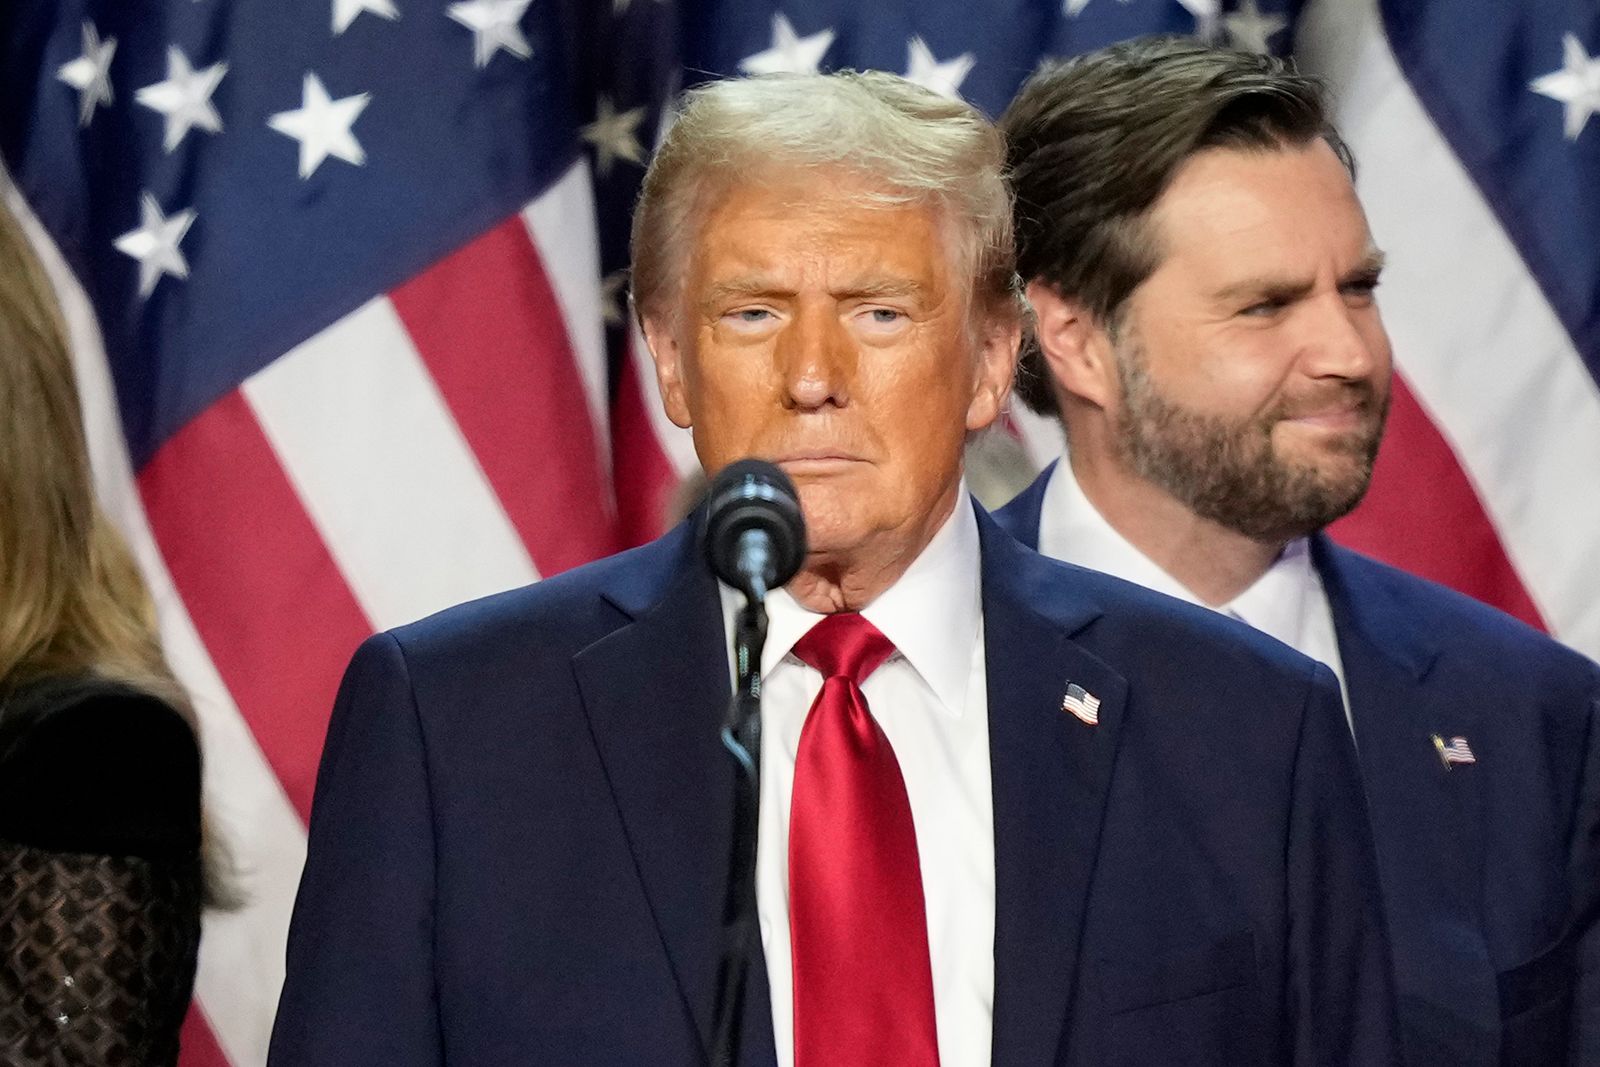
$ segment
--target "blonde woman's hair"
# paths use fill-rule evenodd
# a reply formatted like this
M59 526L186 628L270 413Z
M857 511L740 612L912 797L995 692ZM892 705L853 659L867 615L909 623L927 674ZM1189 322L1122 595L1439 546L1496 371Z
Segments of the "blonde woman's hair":
M969 272L978 302L992 312L1019 314L1013 260L1011 201L1002 175L1004 148L999 132L974 108L887 73L847 71L823 75L773 74L711 82L684 93L677 116L650 163L634 215L632 234L632 300L639 319L673 320L697 212L732 183L759 178L775 169L841 169L861 178L874 190L868 199L886 204L934 204L954 227L956 260Z
M193 704L164 659L149 592L126 545L95 502L82 414L65 331L48 279L15 218L0 207L0 698L27 684L50 677L93 674L155 696L176 709L194 727ZM213 836L207 833L206 862L210 900L220 904L232 900L220 870L227 862Z

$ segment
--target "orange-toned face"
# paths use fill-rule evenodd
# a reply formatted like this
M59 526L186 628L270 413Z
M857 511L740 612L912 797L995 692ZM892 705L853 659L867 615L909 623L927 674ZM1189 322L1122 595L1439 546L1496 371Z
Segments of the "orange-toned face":
M957 269L938 209L922 205L881 205L862 200L870 188L846 173L806 171L733 186L707 206L689 252L675 321L646 321L666 412L676 424L691 429L700 463L711 474L740 457L756 457L777 463L798 484L812 558L850 566L853 560L919 552L955 505L965 436L995 420L1009 385L1017 334L1011 324L973 325L969 279Z

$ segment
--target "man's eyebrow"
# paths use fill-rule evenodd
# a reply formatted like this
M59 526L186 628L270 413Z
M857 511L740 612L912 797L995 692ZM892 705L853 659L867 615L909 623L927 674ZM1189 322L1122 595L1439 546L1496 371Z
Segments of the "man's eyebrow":
M926 292L928 287L917 280L905 278L869 278L852 279L840 286L830 289L830 293L836 298L884 298L918 296Z
M1218 301L1231 302L1246 298L1263 298L1289 302L1304 296L1314 288L1314 282L1309 279L1290 279L1279 276L1259 276L1244 279L1229 285L1213 294Z
M793 296L794 292L791 288L778 284L774 280L757 276L745 276L723 280L712 285L705 291L705 302L714 303L729 299L739 299L761 297L780 297Z
M1245 298L1262 298L1286 302L1302 298L1314 288L1314 281L1309 279L1257 276L1233 283L1218 291L1215 296L1218 301L1232 301ZM1386 256L1382 251L1373 248L1365 255L1360 264L1339 279L1341 285L1375 279L1385 266Z
M1369 250L1359 265L1345 276L1344 282L1375 279L1382 271L1386 265L1387 257L1383 251L1374 248Z
M927 292L928 286L918 280L895 277L862 277L848 280L828 291L834 299L861 299L907 297L919 296ZM734 277L714 283L706 290L704 300L708 304L748 298L787 298L797 295L792 287L760 276Z

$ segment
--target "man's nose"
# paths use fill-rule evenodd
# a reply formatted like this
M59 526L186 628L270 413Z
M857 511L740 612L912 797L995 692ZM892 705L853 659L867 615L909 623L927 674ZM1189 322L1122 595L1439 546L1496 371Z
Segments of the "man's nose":
M842 407L849 403L850 388L855 368L855 351L845 328L831 308L808 308L801 311L779 337L775 354L777 368L782 380L785 406L801 410L816 410L827 406Z
M1364 380L1386 371L1389 357L1389 343L1375 304L1352 306L1340 293L1332 293L1309 302L1300 340L1302 369L1308 376Z

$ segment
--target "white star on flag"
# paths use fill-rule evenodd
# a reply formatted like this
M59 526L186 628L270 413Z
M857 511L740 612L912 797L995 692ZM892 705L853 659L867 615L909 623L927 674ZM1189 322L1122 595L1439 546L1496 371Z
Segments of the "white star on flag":
M532 49L520 28L519 23L532 0L465 0L450 5L446 13L450 18L471 30L474 35L474 65L479 68L486 67L496 51L502 49L515 56L524 59L531 57Z
M1582 43L1575 34L1568 33L1563 37L1564 63L1562 70L1543 75L1529 84L1532 90L1565 104L1564 129L1566 139L1576 140L1592 114L1600 114L1600 55L1593 57L1588 55Z
M835 38L833 29L826 29L805 37L798 36L789 20L783 14L774 14L772 22L773 31L771 47L745 58L738 65L745 74L796 73L817 74L822 59Z
M1221 18L1231 44L1236 48L1261 53L1270 53L1270 39L1287 28L1287 20L1279 14L1262 14L1256 0L1241 0L1238 10Z
M1184 7L1195 20L1194 36L1203 41L1215 42L1219 35L1218 23L1221 13L1221 0L1179 0L1180 6Z
M116 38L109 38L102 43L92 22L85 20L82 25L82 55L58 67L57 78L79 92L79 113L80 127L88 126L98 105L110 105L114 99L109 79L109 68L117 46Z
M907 80L947 97L956 99L960 97L959 87L975 63L975 58L972 53L964 53L953 59L941 62L937 60L921 36L913 36L908 43L908 69L904 76Z
M168 46L167 79L140 89L135 94L137 102L165 116L164 148L169 154L176 148L191 129L196 126L213 133L221 131L222 122L210 99L228 69L225 63L219 62L199 71L194 70L184 53L175 46Z
M1070 17L1077 17L1088 5L1091 0L1064 0L1063 8L1063 12ZM1131 2L1131 0L1118 0L1118 2L1125 5Z
M603 95L598 99L596 119L580 129L580 137L596 149L599 174L606 176L617 158L636 164L643 164L643 149L637 138L637 129L647 110L641 106L618 114L609 97Z
M362 12L368 12L389 20L399 19L399 13L392 0L333 0L331 22L334 36L341 35Z
M178 246L196 218L196 212L191 209L182 210L169 218L164 216L157 201L146 191L141 198L141 225L115 239L114 244L118 250L139 261L140 279L139 291L142 298L148 297L164 273L181 279L189 276L188 264Z
M362 93L334 100L330 98L318 76L309 72L304 77L302 106L298 109L278 113L269 117L268 124L272 129L299 141L299 174L302 179L309 178L329 155L356 165L364 165L365 152L353 134L351 126L369 102L370 94Z

